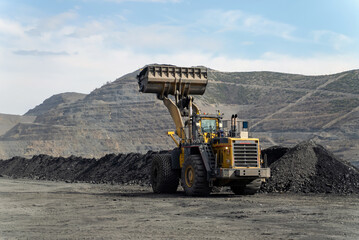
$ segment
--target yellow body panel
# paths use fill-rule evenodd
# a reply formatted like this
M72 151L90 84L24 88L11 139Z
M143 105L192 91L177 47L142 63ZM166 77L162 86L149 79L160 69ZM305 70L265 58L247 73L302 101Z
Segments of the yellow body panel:
M239 169L244 167L241 167L234 167L233 150L233 141L241 141L239 140L246 141L256 141L258 144L258 154L257 158L258 166L260 166L261 162L260 156L260 152L259 139L257 138L245 138L247 139L241 138L229 138L228 137L229 141L228 143L223 143L213 144L212 147L215 155L217 155L218 163L218 167L227 168L232 168ZM246 168L254 168L252 167L245 167Z
M212 144L213 153L217 158L217 167L222 168L242 169L253 168L257 168L262 165L261 159L261 155L259 143L259 138L248 138L228 137L228 143L222 143ZM257 152L258 152L257 157L257 167L235 167L233 155L233 141L255 141L258 147ZM199 125L200 132L203 136L205 144L206 143L210 142L213 138L217 137L217 132L219 128L219 123L217 118L216 121L216 130L213 132L202 132L201 120ZM183 164L185 156L184 155L184 149L182 146L179 159L181 168ZM177 146L181 145L174 137L174 131L169 131L168 134L173 139ZM203 117L202 120L214 120L214 118L208 117L209 118Z
M233 141L256 141L258 144L258 151L257 160L258 166L261 166L262 162L261 161L260 155L261 155L259 143L259 139L257 138L228 138L229 142L227 143L223 143L213 144L212 146L214 153L215 156L217 156L217 166L220 168L231 168L235 169L250 168L258 168L256 167L235 167L234 165L233 152ZM184 162L184 149L182 146L181 150L180 159L180 166L181 168Z

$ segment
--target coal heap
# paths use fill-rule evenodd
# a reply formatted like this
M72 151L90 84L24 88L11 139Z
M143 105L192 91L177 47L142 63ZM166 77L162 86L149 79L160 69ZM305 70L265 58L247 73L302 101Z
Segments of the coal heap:
M0 174L16 178L27 178L45 180L73 182L108 183L124 183L149 184L149 169L151 161L151 157L155 152L150 151L145 154L134 153L126 154L109 154L99 159L90 159L72 156L67 158L59 157L53 157L46 155L37 155L30 159L15 157L5 161L0 161Z
M267 156L267 162L268 166L269 166L280 158L286 153L288 152L289 148L284 147L280 146L273 146L261 151L263 152L261 153Z
M271 177L262 187L261 191L266 192L283 192L306 193L329 193L344 194L359 193L359 170L350 164L337 158L323 147L312 141L303 142L288 150L284 154L284 148L278 147L262 151L267 154L270 161L269 166L271 169Z
M311 141L307 141L299 144L292 148L288 148L277 146L263 150L263 153L267 155L268 164L271 169L271 177L262 185L261 192L277 192L312 193L359 194L359 170L350 164L337 158L323 147ZM15 157L5 161L0 161L0 174L16 178L25 178L60 181L75 182L106 183L135 184L143 184L148 185L150 182L150 167L153 154L162 153L168 153L168 151L156 152L149 151L145 154L134 153L126 154L109 154L99 159L91 159L72 156L67 158L61 157L53 157L46 155L37 155L30 159Z

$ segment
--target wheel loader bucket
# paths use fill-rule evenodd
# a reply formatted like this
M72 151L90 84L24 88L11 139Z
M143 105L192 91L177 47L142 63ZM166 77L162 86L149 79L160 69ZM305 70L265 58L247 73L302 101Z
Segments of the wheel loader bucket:
M207 75L207 69L203 68L195 67L184 68L186 67L178 67L170 65L148 65L137 75L140 92L147 93L154 93L161 98L164 96L173 95L185 96L192 95L203 95L205 91L208 82Z

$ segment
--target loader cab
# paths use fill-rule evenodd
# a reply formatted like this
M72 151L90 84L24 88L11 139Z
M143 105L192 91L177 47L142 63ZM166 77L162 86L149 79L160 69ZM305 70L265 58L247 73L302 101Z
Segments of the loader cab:
M221 122L220 117L216 116L205 115L201 115L197 124L198 130L201 136L203 136L203 139L205 143L211 142L210 141L210 140L216 137L220 134L221 128Z
M201 125L201 129L202 133L213 133L217 131L218 125L218 119L212 118L201 118L200 125Z

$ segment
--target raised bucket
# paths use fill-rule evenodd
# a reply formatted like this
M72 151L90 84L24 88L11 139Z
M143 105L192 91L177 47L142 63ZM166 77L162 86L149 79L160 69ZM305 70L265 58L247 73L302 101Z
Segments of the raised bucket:
M179 94L180 96L195 95L203 95L205 91L208 82L207 75L207 69L198 67L180 67L169 65L149 65L144 68L137 76L139 87L140 92L147 93L154 93L160 96L165 96Z

